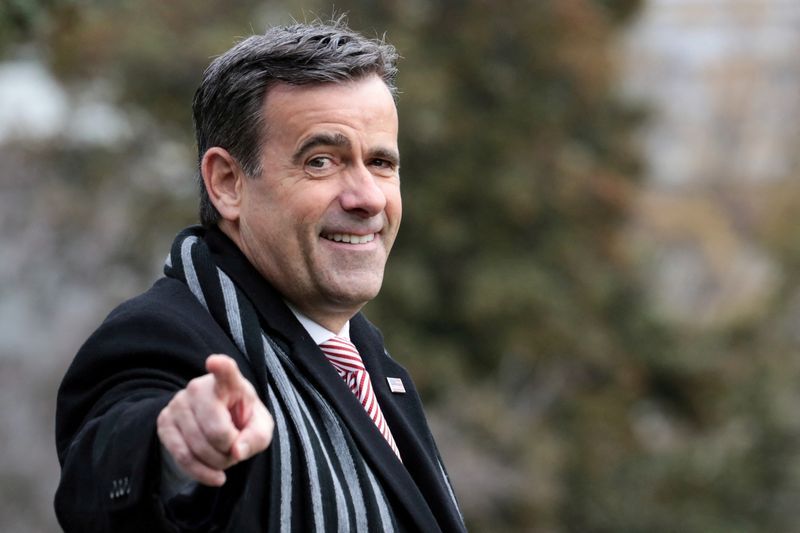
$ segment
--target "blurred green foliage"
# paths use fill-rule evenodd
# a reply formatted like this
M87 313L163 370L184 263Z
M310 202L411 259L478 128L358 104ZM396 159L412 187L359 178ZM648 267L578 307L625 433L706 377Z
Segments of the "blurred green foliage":
M762 320L713 331L681 330L657 320L643 298L643 280L625 230L643 176L634 138L646 112L619 97L614 51L620 34L641 5L635 0L386 1L343 0L335 8L348 13L351 26L369 35L385 35L401 51L400 100L404 221L381 295L366 312L382 328L394 355L410 368L424 396L472 531L675 532L794 532L800 513L800 447L798 325L800 266L800 190L792 183L764 200L757 236L784 267L781 287ZM209 58L262 26L332 13L321 1L314 8L239 0L218 4L186 0L125 2L13 1L2 4L0 51L21 40L34 42L47 65L77 93L98 79L110 87L111 99L134 121L137 135L113 147L87 149L66 144L28 148L31 158L44 158L61 171L51 183L64 207L62 232L80 233L92 217L122 224L126 238L110 261L137 274L143 285L175 232L195 218L190 100ZM183 185L156 180L164 146L177 146L186 170Z

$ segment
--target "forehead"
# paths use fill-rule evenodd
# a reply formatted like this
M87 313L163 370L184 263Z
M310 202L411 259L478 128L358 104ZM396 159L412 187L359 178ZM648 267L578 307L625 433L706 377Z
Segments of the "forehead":
M328 126L354 130L360 132L380 133L397 136L397 111L391 92L383 81L376 74L362 79L337 83L330 83L298 86L285 83L280 83L272 87L265 97L262 109L269 137L291 135L301 135L308 130Z

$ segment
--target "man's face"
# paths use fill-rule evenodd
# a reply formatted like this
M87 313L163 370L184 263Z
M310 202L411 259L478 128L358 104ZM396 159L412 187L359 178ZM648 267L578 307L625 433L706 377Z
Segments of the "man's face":
M358 81L307 86L277 85L269 90L262 109L267 127L261 155L262 172L260 176L242 181L242 199L238 224L240 247L257 269L298 309L321 324L333 329L377 295L382 282L385 263L397 233L401 218L397 113L390 91L379 77L373 76Z

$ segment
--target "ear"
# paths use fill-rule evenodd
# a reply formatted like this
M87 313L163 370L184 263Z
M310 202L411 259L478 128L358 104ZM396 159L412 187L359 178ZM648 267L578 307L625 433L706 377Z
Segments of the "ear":
M242 197L242 181L246 178L239 164L227 150L219 147L212 147L204 153L200 167L205 187L210 200L219 212L223 219L233 222L238 221Z

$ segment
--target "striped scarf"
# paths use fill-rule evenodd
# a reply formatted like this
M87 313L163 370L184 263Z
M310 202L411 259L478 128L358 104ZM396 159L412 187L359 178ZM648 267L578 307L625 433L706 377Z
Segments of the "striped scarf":
M255 307L225 273L214 264L209 248L202 238L203 229L191 226L177 235L165 265L165 274L186 284L195 297L208 311L255 368L260 363L266 365L268 379L262 397L275 422L274 436L268 452L275 455L271 463L277 471L272 473L274 482L267 491L279 490L279 509L270 509L270 513L278 513L279 531L331 531L350 532L396 531L398 526L384 491L349 435L343 421L328 402L298 370L278 344L261 329ZM298 505L307 512L298 513Z

